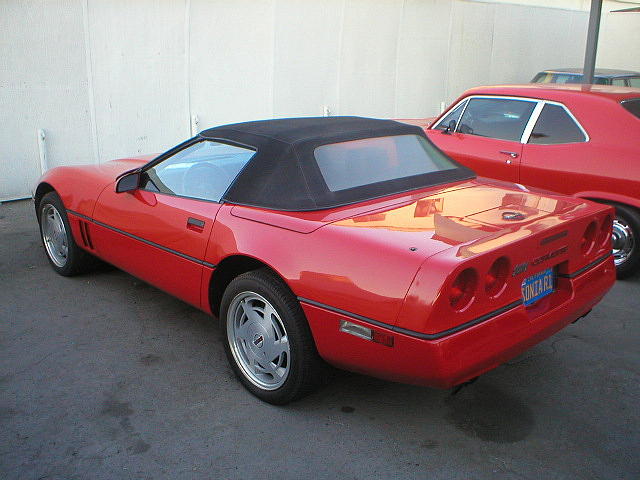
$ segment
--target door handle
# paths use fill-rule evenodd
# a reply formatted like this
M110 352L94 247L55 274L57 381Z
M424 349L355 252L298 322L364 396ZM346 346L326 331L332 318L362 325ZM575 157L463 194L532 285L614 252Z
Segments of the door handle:
M189 217L187 221L186 228L201 233L203 232L205 224L205 221L201 220L191 217Z
M498 152L505 155L508 155L510 158L506 160L507 165L512 163L512 159L514 159L518 157L518 153L510 151L507 151L503 150L503 151Z

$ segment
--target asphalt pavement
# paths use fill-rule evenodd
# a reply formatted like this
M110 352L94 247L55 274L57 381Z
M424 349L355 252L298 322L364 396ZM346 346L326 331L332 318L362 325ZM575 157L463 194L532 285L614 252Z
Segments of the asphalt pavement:
M0 479L307 479L640 479L640 276L618 283L592 313L514 360L486 374L454 396L451 392L392 383L344 372L322 390L287 407L276 407L261 402L242 389L226 362L220 333L211 317L116 269L63 279L49 267L40 241L31 201L0 204Z

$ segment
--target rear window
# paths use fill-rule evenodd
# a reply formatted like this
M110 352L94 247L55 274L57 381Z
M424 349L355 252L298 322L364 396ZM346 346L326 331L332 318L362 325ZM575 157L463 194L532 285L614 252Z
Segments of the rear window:
M573 119L569 115L562 106L551 104L546 104L543 109L531 134L528 143L537 144L549 144L572 143L587 141L585 136Z
M378 183L457 168L444 154L428 143L426 139L416 134L368 138L319 146L313 152L321 174L329 190L335 192Z
M540 72L532 79L531 83L549 83L572 84L578 84L583 82L583 74L563 73ZM605 85L610 83L607 78L599 77L595 76L593 84Z
M636 99L626 100L620 103L627 110L635 116L639 118L640 118L640 98Z

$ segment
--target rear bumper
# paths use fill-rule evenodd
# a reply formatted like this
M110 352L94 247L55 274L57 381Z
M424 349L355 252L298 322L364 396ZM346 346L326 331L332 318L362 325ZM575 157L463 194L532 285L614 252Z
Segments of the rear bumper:
M573 278L563 278L559 280L558 290L532 307L517 306L494 316L480 323L438 339L423 339L388 328L369 324L363 320L302 301L302 306L309 321L319 354L328 362L338 367L394 381L444 388L448 388L473 378L494 368L527 350L587 313L602 299L615 282L615 268L612 257ZM342 320L359 324L394 336L394 347L389 347L341 332L339 328Z

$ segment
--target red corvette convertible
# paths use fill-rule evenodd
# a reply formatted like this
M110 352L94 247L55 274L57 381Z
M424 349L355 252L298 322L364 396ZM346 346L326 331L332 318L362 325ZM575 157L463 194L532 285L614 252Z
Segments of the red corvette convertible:
M425 131L430 139L447 154L483 176L524 184L609 204L616 208L613 230L613 251L619 278L629 276L640 269L640 89L627 87L538 84L536 85L479 87L466 92Z
M127 158L92 166L55 168L45 174L33 195L45 250L53 268L64 276L89 270L100 258L221 319L229 363L246 388L264 401L283 405L316 387L327 364L392 380L445 388L466 382L512 358L586 314L610 289L616 276L610 245L612 207L564 196L538 193L512 184L477 180L473 172L448 158L429 142L421 128L392 121L345 117L269 120L211 128L156 158Z

